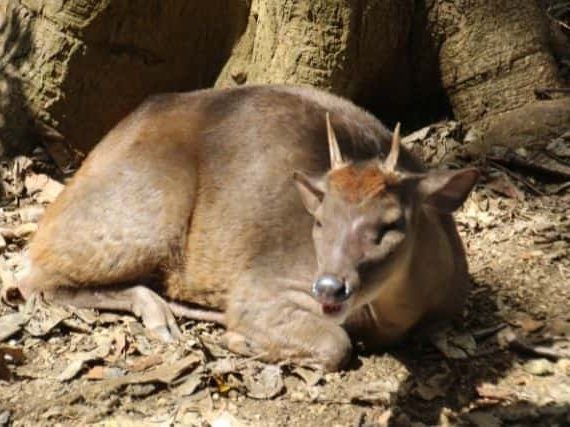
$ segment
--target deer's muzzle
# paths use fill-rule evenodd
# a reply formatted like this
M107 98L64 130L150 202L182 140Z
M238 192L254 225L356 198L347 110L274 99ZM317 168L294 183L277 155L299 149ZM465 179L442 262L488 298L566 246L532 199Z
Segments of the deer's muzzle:
M321 276L314 282L312 290L314 297L320 302L324 304L340 304L349 298L352 292L350 287L346 280L339 280L336 276L329 274L325 274Z

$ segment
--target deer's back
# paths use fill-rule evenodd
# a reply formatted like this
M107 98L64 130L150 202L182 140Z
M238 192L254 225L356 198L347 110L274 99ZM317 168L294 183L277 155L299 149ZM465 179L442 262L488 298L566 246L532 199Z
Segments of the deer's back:
M343 152L355 158L369 157L387 151L390 134L379 121L347 101L313 89L272 86L261 86L162 95L149 100L111 131L93 151L62 195L48 210L31 248L32 257L48 271L65 272L57 277L58 282L99 284L143 278L159 270L167 273L166 292L172 297L216 307L224 307L224 294L240 273L261 263L275 265L276 274L283 268L313 269L310 215L306 214L292 182L292 172L296 169L322 174L329 168L324 113L329 111ZM402 162L407 169L418 170L422 168L405 152Z

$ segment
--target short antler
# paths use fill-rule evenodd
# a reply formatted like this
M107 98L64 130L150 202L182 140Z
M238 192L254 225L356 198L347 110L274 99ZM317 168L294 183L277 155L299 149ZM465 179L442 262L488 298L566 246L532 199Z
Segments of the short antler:
M331 169L337 169L341 167L344 163L342 157L334 131L330 121L329 111L326 114L326 121L328 141L329 149L330 153Z
M388 171L395 171L396 166L398 161L400 146L400 123L397 123L393 134L391 148L389 153L384 163L384 169Z

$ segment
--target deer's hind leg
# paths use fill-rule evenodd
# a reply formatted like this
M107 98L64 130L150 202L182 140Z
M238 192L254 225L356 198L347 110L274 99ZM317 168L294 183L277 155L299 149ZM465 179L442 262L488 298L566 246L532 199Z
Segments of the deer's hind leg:
M73 306L79 308L90 308L131 313L140 319L152 336L166 342L172 341L180 338L181 334L175 317L185 318L223 323L223 313L187 307L179 303L167 301L149 287L141 284L136 285L118 285L103 287L54 287L41 292L46 300L53 303ZM41 280L37 272L21 279L19 290L26 299L36 291L28 291L26 284L33 280ZM45 279L45 283L50 279Z
M80 308L91 308L132 313L141 320L152 336L163 341L168 342L179 339L181 334L174 316L168 302L151 289L143 285L128 286L130 287L108 289L78 288L59 288L44 292L45 298L49 301L53 301L59 304L68 304Z
M63 305L69 305L79 308L90 308L131 313L140 318L152 336L164 341L171 341L179 338L181 334L172 311L168 302L150 288L144 285L132 285L116 284L104 286L93 286L85 287L69 285L60 287L59 283L68 284L65 280L60 277L44 272L41 267L35 267L32 263L27 273L19 280L18 289L23 298L27 299L34 294L41 294L48 302ZM41 286L35 286L36 282Z
M171 165L168 175L152 174L148 170L160 169L159 164L146 165L145 157L134 165L126 161L114 169L118 171L112 178L78 174L60 196L47 210L36 234L30 243L24 275L19 281L19 289L24 298L36 293L42 293L54 302L78 306L131 312L141 317L146 326L163 339L176 338L179 334L170 305L151 289L140 284L148 282L165 271L180 268L184 257L185 243L194 201L195 189L192 164L182 159L179 169Z

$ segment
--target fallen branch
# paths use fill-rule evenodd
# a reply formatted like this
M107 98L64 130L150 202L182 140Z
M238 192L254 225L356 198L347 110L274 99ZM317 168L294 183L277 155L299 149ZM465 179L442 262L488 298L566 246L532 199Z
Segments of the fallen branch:
M545 196L545 193L540 190L535 186L533 185L527 180L520 175L516 173L504 166L499 163L502 159L489 158L491 164L498 169L502 171L512 178L521 183L525 186L533 193L540 196Z

